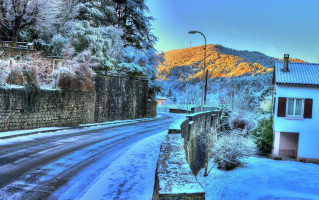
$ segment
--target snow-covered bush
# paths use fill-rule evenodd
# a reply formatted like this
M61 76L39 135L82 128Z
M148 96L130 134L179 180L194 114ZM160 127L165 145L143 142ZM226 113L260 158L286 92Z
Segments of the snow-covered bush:
M254 155L256 151L256 146L253 140L249 137L244 137L241 131L237 130L235 130L222 134L217 139L213 144L212 155L214 156L214 160L217 164L219 168L228 170L232 169L241 164L240 158L241 160L241 158Z
M1 71L0 76L0 86L4 85L6 81L8 75L10 71L9 68L9 62L11 61L3 60L0 59L0 73Z
M48 60L42 58L40 54L34 54L31 56L21 57L18 61L12 58L5 60L0 60L0 69L2 73L0 75L0 85L8 84L12 85L35 86L43 88L54 88L58 87L62 89L72 89L90 91L94 91L94 86L93 77L96 73L91 69L99 65L97 58L92 53L90 48L87 49L80 53L76 57L72 57L73 52L72 48L67 48L62 64L53 69L52 63Z
M22 70L18 67L13 67L8 74L8 75L5 81L7 82L5 83L16 85L23 85L23 82L21 74Z
M29 85L38 86L37 76L37 72L35 68L30 66L31 62L28 60L21 60L17 61L15 60L11 59L9 60L5 60L5 62L9 63L9 67L6 67L6 65L3 66L7 68L6 73L8 74L7 75L5 79L1 81L5 81L7 84L14 85Z
M52 64L47 60L42 58L40 54L36 53L31 56L20 57L19 59L10 58L5 60L0 60L0 67L1 71L0 80L0 85L10 84L11 85L30 85L42 87L52 87L52 81L53 83L52 77L49 76L52 71Z
M72 59L71 55L73 54L73 48L67 48L66 53L61 66L58 67L54 72L54 76L56 81L59 88L64 89L71 89L76 90L89 91L94 92L94 86L93 77L95 74L92 68L98 66L97 59L92 53L90 48L85 50Z
M266 154L272 153L271 152L273 144L273 131L272 126L273 122L273 118L271 115L269 119L267 119L265 118L260 120L257 127L251 131L251 133L255 139L257 146L261 153Z
M247 132L254 128L256 126L255 119L255 115L252 115L246 111L246 112L243 111L241 112L232 113L229 120L232 129L245 129L246 131Z

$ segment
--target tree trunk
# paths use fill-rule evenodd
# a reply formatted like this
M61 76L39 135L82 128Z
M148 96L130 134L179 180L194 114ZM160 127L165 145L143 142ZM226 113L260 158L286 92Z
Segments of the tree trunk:
M12 47L17 47L17 43L20 30L18 29L13 29L12 38Z
M12 47L17 47L17 45L19 34L21 27L22 18L20 15L18 18L17 16L14 22L14 26L12 32L13 30L12 35Z

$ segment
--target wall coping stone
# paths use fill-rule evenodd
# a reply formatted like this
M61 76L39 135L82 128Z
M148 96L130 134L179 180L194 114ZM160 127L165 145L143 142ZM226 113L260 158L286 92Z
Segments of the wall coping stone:
M194 116L203 114L207 113L211 113L213 111L204 111L202 112L201 112L190 114L185 117L189 117L187 118L191 117L195 117Z
M177 134L177 133L181 134L181 127L182 123L186 121L188 119L186 118L182 118L180 119L179 119L170 124L168 133L171 134Z

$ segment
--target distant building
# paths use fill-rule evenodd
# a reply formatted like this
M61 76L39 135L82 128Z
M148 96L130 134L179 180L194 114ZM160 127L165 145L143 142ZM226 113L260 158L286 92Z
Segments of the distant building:
M273 129L274 135L273 156L287 156L296 157L298 160L314 162L319 162L319 64L303 63L288 63L289 55L285 54L284 62L276 62L273 79L274 89L273 108L274 120Z
M157 96L157 105L163 105L167 99L167 98L159 96Z

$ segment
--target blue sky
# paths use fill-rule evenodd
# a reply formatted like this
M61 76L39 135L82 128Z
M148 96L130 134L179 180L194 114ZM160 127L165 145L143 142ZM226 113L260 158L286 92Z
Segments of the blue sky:
M162 51L189 47L191 42L193 46L203 45L204 41L201 35L197 34L193 35L188 34L188 30L197 30L202 32L206 35L208 44L220 44L226 47L242 50L258 51L274 57L281 58L285 53L289 53L290 57L299 58L311 62L319 62L319 0L148 0L148 5L150 9L150 13L156 20L152 22L153 26L153 32L159 39L156 46L157 50Z

